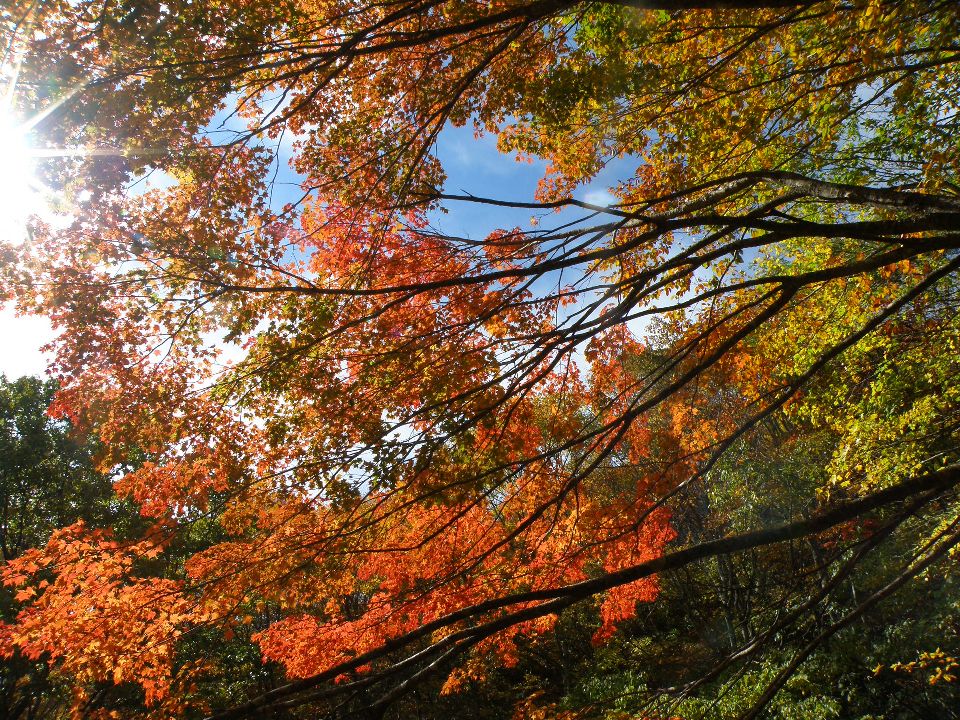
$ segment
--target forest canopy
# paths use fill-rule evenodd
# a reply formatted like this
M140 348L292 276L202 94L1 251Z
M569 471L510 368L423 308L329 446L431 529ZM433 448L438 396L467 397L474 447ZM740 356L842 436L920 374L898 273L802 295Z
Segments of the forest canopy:
M23 229L2 223L2 295L54 323L52 388L32 387L29 432L47 442L43 464L3 486L0 696L12 718L663 718L954 717L960 634L954 557L960 538L960 178L960 6L951 0L591 0L276 0L19 0L3 6L2 112L37 162L30 185L55 198L60 211L35 213ZM544 168L535 191L453 186L442 140L464 126L506 156ZM486 213L498 230L450 232L457 219ZM55 477L85 502L50 505ZM3 441L25 446L23 422L5 420ZM19 543L8 551L13 506Z

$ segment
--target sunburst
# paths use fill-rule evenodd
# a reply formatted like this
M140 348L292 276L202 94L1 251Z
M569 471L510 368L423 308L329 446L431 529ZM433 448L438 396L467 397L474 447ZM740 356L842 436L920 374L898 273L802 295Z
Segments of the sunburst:
M35 149L31 145L31 134L39 119L34 117L23 122L15 113L14 102L19 68L17 64L3 63L0 67L0 79L4 86L0 95L0 241L11 244L21 244L28 236L28 222L32 216L43 215L46 211L47 190L37 177ZM8 50L8 59L12 53Z
M18 81L25 50L19 46L16 29L12 34L0 59L0 243L19 245L29 238L31 219L53 220L55 193L40 180L38 173L39 163L49 159L84 156L126 155L132 154L111 148L73 148L44 146L42 142L41 123L84 89L83 83L63 93L41 110L26 117L20 117L17 112ZM29 35L30 17L17 25L21 36ZM135 154L156 154L156 151L140 149Z

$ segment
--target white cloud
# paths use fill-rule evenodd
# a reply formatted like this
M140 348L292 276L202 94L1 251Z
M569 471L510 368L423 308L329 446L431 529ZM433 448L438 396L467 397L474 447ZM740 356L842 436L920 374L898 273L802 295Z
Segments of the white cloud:
M40 375L46 372L49 360L49 355L41 351L41 347L54 339L54 332L48 319L41 316L16 316L12 303L0 306L0 372L12 379L25 375Z
M587 192L584 197L584 201L590 204L604 207L612 205L616 203L616 198L606 190L600 189L602 190L592 190Z

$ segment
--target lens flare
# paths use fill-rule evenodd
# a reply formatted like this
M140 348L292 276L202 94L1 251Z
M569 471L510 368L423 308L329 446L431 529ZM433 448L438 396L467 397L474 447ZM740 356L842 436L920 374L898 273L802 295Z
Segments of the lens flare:
M0 106L0 242L11 244L21 244L28 236L28 223L31 216L44 213L43 189L35 174L35 158L30 147L27 129Z

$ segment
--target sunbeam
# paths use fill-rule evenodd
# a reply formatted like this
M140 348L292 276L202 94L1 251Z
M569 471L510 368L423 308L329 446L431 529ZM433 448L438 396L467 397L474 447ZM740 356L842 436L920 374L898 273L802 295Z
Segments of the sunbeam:
M0 106L0 241L10 244L21 244L28 236L28 224L31 216L42 215L46 210L44 188L35 175L36 158L30 146L29 135L25 124L17 121L7 104Z

